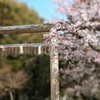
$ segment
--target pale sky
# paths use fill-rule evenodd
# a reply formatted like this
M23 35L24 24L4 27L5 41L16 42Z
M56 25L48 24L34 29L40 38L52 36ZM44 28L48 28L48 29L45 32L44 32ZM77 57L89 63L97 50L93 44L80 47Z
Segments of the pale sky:
M25 2L28 6L29 8L33 8L34 10L38 12L39 16L45 18L47 20L53 20L53 18L58 18L62 20L63 18L63 20L67 20L67 17L66 16L56 12L55 10L57 7L57 5L50 0L17 0L20 2Z

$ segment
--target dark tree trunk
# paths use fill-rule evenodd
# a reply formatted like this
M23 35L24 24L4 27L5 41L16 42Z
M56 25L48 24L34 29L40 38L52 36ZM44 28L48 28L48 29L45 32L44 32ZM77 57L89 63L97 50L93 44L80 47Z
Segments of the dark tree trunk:
M15 90L14 96L14 100L18 100L19 97L18 90Z

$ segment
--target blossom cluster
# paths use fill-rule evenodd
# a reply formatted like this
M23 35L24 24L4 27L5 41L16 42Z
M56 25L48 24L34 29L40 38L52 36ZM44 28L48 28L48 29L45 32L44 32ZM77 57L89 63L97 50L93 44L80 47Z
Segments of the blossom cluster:
M60 57L66 60L67 64L66 69L64 69L60 72L63 74L62 77L65 81L66 85L66 89L67 93L72 94L78 97L81 96L89 96L93 97L98 98L100 99L100 90L99 92L100 84L100 40L100 10L97 9L100 8L100 0L74 0L74 4L70 5L65 1L67 0L52 0L55 1L60 6L57 10L62 13L67 15L69 19L69 23L64 21L56 23L54 27L51 30L49 34L47 34L44 36L46 45L47 45L55 51L56 51L59 53Z

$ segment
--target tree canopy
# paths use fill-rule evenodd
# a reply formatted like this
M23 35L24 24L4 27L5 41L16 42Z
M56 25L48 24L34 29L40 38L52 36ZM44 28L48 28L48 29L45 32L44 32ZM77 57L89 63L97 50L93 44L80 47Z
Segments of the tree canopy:
M38 14L35 10L28 8L28 6L24 3L20 3L16 0L0 0L0 26L6 26L19 25L34 24L42 23L43 22L43 18L40 18ZM2 35L0 36L1 40L0 38L0 43L21 43L26 42L24 43L30 42L28 43L33 42L43 42L43 40L42 35L44 35L39 33L37 34L30 34L14 35L16 34L12 35ZM6 39L1 38L3 37Z
M66 65L64 69L61 69L62 77L64 80L64 86L66 89L66 95L70 97L72 97L73 100L77 98L77 99L88 100L99 100L100 98L100 53L100 11L97 9L100 8L100 0L71 0L75 3L74 4L70 5L70 0L69 1L63 0L52 0L55 1L59 6L57 10L58 11L63 14L66 14L67 17L68 15L69 21L67 22L64 21L56 23L55 27L52 28L50 32L50 34L46 34L45 37L46 41L45 39L46 44L56 52L60 53L60 57L66 60Z
M49 77L49 56L47 55L40 55L40 56L28 53L29 54L16 54L10 55L12 54L7 54L6 56L2 56L3 53L0 49L0 70L6 67L6 68L10 69L10 73L15 77L17 74L18 73L20 73L20 70L24 70L24 72L31 76L31 79L28 80L28 84L26 84L25 88L23 84L23 89L20 89L14 90L17 95L17 99L15 96L14 99L17 100L22 100L26 98L24 96L28 97L30 100L36 98L34 99L39 99L36 97L42 97L42 99L49 97L50 93L50 89L49 86L50 82ZM18 25L35 24L39 24L43 23L43 18L40 17L37 12L33 9L28 8L28 7L25 3L21 3L16 0L0 0L0 26L11 26ZM45 33L30 33L24 34L25 33L18 35L15 34L11 35L7 34L3 35L0 35L0 44L6 44L23 43L30 43L43 42L43 34ZM4 100L9 100L9 95L3 95L5 96L0 96L0 100L1 98ZM0 89L0 93L4 93L4 92L1 87ZM6 69L2 70L6 73ZM15 79L15 81L19 81L16 78ZM23 80L26 78L28 77L24 77ZM12 73L16 72L13 75ZM0 73L2 74L1 71ZM13 93L13 88L12 91Z

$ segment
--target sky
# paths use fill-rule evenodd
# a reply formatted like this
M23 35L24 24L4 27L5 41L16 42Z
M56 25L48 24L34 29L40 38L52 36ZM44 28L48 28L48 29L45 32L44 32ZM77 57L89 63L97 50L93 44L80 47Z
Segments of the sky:
M40 17L44 18L45 20L49 20L50 21L54 19L52 18L57 18L63 20L61 19L66 20L67 20L66 16L56 12L55 10L57 7L57 5L50 0L17 0L20 2L25 2L28 6L28 7L33 9L38 13Z

